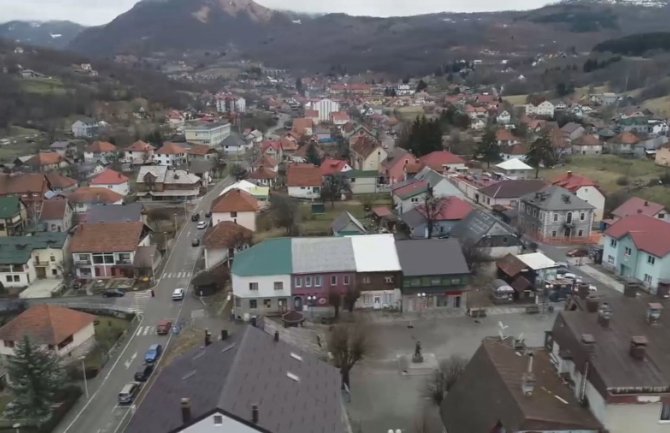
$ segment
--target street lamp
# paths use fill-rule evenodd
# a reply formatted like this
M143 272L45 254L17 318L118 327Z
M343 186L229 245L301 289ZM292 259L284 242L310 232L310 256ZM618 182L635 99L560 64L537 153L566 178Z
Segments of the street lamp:
M20 423L14 423L11 427L15 429L15 433L20 433L20 429L21 425Z
M313 311L314 305L316 301L317 297L313 295L309 295L308 297L307 295L308 304L310 308L310 315L312 322L313 320Z
M85 357L80 355L79 359L81 362L83 380L84 382L85 394L87 401L89 398L89 393L85 368Z
M421 292L417 294L417 295L419 299L419 314L421 317L424 307L425 307L426 297L427 296L425 292Z

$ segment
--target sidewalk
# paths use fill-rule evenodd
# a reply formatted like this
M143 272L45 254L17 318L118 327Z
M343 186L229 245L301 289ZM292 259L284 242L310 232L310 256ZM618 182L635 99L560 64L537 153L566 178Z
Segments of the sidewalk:
M624 285L618 281L614 278L600 271L589 265L581 265L578 269L585 274L605 285L623 294L624 289Z
M391 323L400 323L426 320L447 319L457 317L465 317L466 310L438 309L424 311L420 313L415 312L409 313L390 313L379 311L366 311L356 312L355 314L367 321L378 324ZM515 305L513 306L498 306L486 307L486 311L487 317L511 314L525 314L526 310L526 305L520 306Z

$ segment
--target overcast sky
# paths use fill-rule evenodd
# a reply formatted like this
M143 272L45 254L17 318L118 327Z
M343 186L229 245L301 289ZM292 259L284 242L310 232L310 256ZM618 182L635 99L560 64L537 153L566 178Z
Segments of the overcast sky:
M542 6L547 1L539 0L511 0L504 2L492 0L339 0L335 2L325 2L317 0L255 0L259 3L271 8L317 13L334 12L343 12L354 15L388 16L409 15L446 11L459 12L519 9L528 9ZM139 0L0 0L0 22L12 20L69 20L88 25L97 25L107 23L133 6Z

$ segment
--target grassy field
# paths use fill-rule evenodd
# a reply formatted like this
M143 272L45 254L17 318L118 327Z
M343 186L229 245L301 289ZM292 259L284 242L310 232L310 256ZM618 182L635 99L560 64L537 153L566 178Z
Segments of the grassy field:
M649 99L643 102L641 106L643 108L651 110L654 113L658 115L666 116L670 115L670 96L665 96L663 97Z
M53 94L60 95L65 94L66 90L61 80L56 78L30 78L21 80L23 90L30 93L45 94Z

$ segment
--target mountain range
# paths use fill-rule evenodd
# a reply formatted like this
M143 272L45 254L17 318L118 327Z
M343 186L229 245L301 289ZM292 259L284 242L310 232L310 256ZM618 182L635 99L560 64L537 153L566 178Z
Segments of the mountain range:
M84 26L68 21L29 22L23 21L12 21L0 24L0 38L37 46L59 49L66 48L71 42L84 28Z

